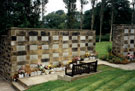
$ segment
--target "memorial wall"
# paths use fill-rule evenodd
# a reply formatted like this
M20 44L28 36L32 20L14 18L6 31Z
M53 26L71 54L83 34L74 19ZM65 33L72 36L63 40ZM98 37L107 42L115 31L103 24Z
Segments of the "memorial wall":
M119 55L123 56L127 56L128 52L129 53L132 55L134 55L135 53L135 25L114 25L113 28L113 50L112 48L113 53L119 56Z
M1 40L1 50L3 50L3 53L9 52L4 56L1 56L1 62L5 62L6 63L1 63L0 65L8 63L6 66L1 66L0 71L2 70L6 71L5 68L5 67L9 65L9 67L7 67L9 75L7 78L12 77L18 70L22 65L29 64L33 67L38 64L48 65L50 64L54 66L60 65L66 65L69 60L72 60L73 57L78 56L84 56L86 52L92 53L96 51L94 51L95 45L95 31L85 30L79 31L81 30L69 30L45 29L25 28L11 28L11 31L10 29L8 35L9 40L5 39L8 37L2 37L5 38ZM6 47L9 47L8 51L6 51L7 49ZM6 45L5 41L9 41L8 42ZM8 62L6 61L7 59L8 57ZM4 50L3 47L5 47Z

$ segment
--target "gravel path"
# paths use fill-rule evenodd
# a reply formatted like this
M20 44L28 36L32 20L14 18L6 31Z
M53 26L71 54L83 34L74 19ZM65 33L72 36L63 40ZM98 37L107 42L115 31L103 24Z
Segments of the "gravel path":
M113 64L105 61L99 60L98 59L98 64L102 64L116 68L119 68L125 70L135 70L135 63L123 64Z

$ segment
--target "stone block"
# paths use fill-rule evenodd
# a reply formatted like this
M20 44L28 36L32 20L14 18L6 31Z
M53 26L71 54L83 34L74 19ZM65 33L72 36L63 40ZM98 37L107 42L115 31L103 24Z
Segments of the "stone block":
M68 52L64 52L63 55L63 57L68 57L69 55L69 53Z
M49 59L50 58L49 54L42 54L42 59Z
M45 49L49 49L49 45L42 45L42 49L45 50Z
M37 41L38 40L37 36L29 36L29 40L32 41Z
M135 33L135 29L131 29L131 33Z
M69 44L63 44L63 48L69 48Z
M130 40L134 40L135 38L135 36L129 36L129 37Z
M93 36L88 36L88 39L91 40L93 39Z
M53 36L53 40L59 40L59 36Z
M78 46L78 44L77 43L73 43L72 46L72 48L77 48Z
M25 36L17 36L17 42L20 42L25 41Z
M80 36L80 40L86 40L86 36Z
M80 43L80 47L85 47L85 43Z
M88 43L88 47L92 47L93 45L93 43Z
M85 55L85 51L80 51L80 55L83 56L81 55Z
M30 60L38 60L38 55L30 55Z
M42 36L41 39L43 41L49 41L49 37L47 36Z
M17 62L26 61L26 55L22 56L17 56Z
M53 57L59 57L59 53L53 53Z
M78 40L78 36L72 36L72 40Z
M124 40L128 40L128 36L124 36Z
M17 51L25 51L25 46L16 46Z
M78 53L76 52L72 52L72 56L78 56Z
M129 33L129 29L125 29L124 32L125 33Z
M38 49L37 45L30 45L30 50L37 50Z
M52 48L54 49L58 49L59 47L59 45L58 44L54 44Z
M54 67L55 66L58 66L60 64L58 63L60 62L56 61L52 63Z
M69 40L69 36L63 36L63 41L68 41Z

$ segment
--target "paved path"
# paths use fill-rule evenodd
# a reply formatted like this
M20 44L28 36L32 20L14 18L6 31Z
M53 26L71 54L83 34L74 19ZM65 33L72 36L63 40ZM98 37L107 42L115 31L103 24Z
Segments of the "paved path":
M0 91L15 91L11 84L10 83L10 82L3 80L0 76Z
M98 64L102 64L116 68L119 68L125 70L135 70L135 63L123 64L114 64L104 61L100 60L99 59Z

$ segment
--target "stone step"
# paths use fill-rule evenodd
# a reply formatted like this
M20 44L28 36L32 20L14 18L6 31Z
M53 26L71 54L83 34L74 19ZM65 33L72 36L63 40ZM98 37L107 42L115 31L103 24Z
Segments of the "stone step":
M17 90L19 91L23 91L27 89L27 88L20 84L21 83L16 82L12 82L13 87Z

